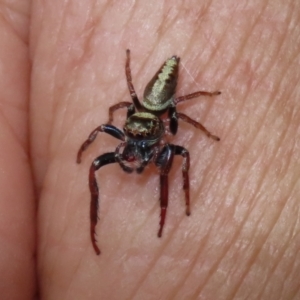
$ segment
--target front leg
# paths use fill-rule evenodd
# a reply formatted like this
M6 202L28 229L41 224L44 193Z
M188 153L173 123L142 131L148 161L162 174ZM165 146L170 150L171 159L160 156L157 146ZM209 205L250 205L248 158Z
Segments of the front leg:
M219 95L222 93L219 91L210 92L204 91L199 91L187 95L181 96L177 98L173 101L176 106L178 103L186 101L191 99L196 98L200 96L210 96L210 97Z
M135 113L135 108L133 104L134 103L128 102L121 102L114 105L109 108L109 119L108 124L111 124L113 121L113 115L116 110L123 108L127 108L127 119L132 115Z
M216 141L220 141L220 139L219 137L214 135L209 131L200 123L194 120L186 115L182 113L176 113L178 119L180 119L192 125L196 128L201 130L210 138L214 139Z
M160 204L161 208L160 221L160 227L158 233L158 237L162 236L163 227L164 227L167 210L168 204L168 175L172 165L174 154L174 150L172 146L168 144L163 147L163 148L161 152L159 153L155 163L160 169Z
M88 138L81 146L77 154L77 163L79 164L81 161L82 152L86 150L90 144L94 141L96 137L99 132L104 132L114 137L123 141L125 140L125 136L123 132L119 129L112 125L106 124L99 126L91 132L91 133Z
M190 196L189 177L189 173L188 175L190 164L190 158L188 150L187 150L183 147L176 145L171 145L173 146L175 155L181 155L183 158L182 170L183 182L183 189L185 194L186 210L186 215L189 216L190 214Z
M161 172L160 175L160 199L161 211L160 228L158 233L158 237L161 237L165 221L167 211L168 201L168 175L170 170L172 166L174 155L181 155L183 158L182 172L183 180L183 188L185 193L186 211L186 215L189 216L190 214L190 200L189 177L189 173L188 175L190 164L190 158L189 153L186 149L182 147L177 145L167 144L162 150L159 154L155 162L158 167L160 167Z
M144 110L143 107L140 102L135 91L132 81L131 71L130 64L130 51L128 48L126 51L126 61L125 70L127 82L128 88L133 102L135 106L138 111L142 111Z
M91 195L90 212L90 232L92 244L95 251L98 256L101 253L99 248L97 245L97 241L95 236L96 234L95 230L99 217L98 218L99 202L99 190L98 185L96 179L95 172L101 167L111 163L115 163L116 161L115 152L110 152L112 153L107 153L100 156L94 160L90 168L89 175L89 186Z

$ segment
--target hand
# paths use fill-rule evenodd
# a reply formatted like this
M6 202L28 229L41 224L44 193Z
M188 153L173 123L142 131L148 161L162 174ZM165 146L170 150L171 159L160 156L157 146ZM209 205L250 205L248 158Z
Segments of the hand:
M296 299L299 279L297 261L299 244L298 211L300 191L298 182L299 156L298 142L299 130L299 54L298 29L300 4L290 5L282 1L273 5L263 1L258 4L222 2L181 3L137 2L131 7L128 2L70 2L52 1L34 2L31 10L30 69L28 55L28 9L21 0L17 11L22 13L2 27L2 42L1 135L1 222L3 285L1 295L13 295L12 299L31 299L35 292L35 249L38 250L38 276L41 299L282 299ZM89 236L89 210L88 169L93 159L100 154L114 150L118 143L110 137L99 134L96 140L83 155L81 165L76 164L76 152L90 131L107 120L109 107L121 101L130 101L124 70L126 48L131 48L132 79L140 99L147 83L165 59L175 54L182 58L177 96L201 90L221 90L219 97L195 99L178 105L178 110L198 120L222 140L218 143L206 137L202 132L181 121L177 135L171 141L190 149L191 217L186 217L181 174L181 159L175 160L171 175L168 213L162 239L156 237L159 224L159 179L153 166L140 175L124 173L118 166L106 166L97 173L100 189L100 220L96 229L101 256L95 255ZM121 109L114 122L121 128L126 114ZM35 195L38 203L38 216L35 224ZM38 243L34 244L36 230Z

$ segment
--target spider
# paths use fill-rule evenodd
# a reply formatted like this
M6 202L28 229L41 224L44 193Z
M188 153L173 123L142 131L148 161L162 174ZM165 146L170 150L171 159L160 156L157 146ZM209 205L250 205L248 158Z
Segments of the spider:
M218 91L212 92L200 91L180 97L175 97L176 88L178 76L180 58L175 55L165 61L157 72L145 88L143 100L140 102L136 94L132 81L130 65L130 50L127 49L125 70L129 92L133 102L121 102L109 108L109 121L105 124L99 126L91 132L89 136L79 149L77 156L77 163L80 164L82 154L95 139L99 132L103 132L108 134L121 141L114 152L105 153L97 157L91 165L89 172L89 187L91 195L90 212L90 234L93 247L97 255L101 253L96 240L96 234L95 230L98 219L99 199L99 190L95 174L97 170L106 165L114 163L118 163L123 170L128 173L135 171L138 173L142 173L145 167L152 162L157 166L160 171L160 204L161 210L158 237L161 237L165 222L168 204L168 175L172 165L174 156L179 155L183 157L182 171L183 181L183 189L185 194L186 216L190 215L189 175L190 159L188 150L181 146L167 143L164 138L167 130L164 123L169 122L169 130L174 136L177 132L179 119L188 123L201 130L209 137L219 142L219 137L213 135L201 124L182 113L177 112L176 108L177 104L199 96L214 96L222 93ZM127 108L127 118L123 127L123 131L112 125L114 112L122 108ZM168 118L162 119L161 116L167 112Z

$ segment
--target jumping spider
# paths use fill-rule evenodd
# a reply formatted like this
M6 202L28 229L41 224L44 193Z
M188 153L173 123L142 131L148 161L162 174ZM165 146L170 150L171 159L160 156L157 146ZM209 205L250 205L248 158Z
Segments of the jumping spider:
M126 172L130 173L134 171L138 173L142 173L145 167L152 161L160 170L160 202L161 210L158 237L161 237L165 221L168 203L168 175L172 165L174 155L181 155L183 158L182 173L183 177L183 188L185 193L186 215L190 215L189 182L189 177L188 173L190 164L189 152L184 147L167 143L164 139L166 131L164 124L164 120L160 118L164 113L168 113L169 130L174 136L178 128L178 118L203 131L207 136L217 141L221 140L216 136L212 135L204 126L185 115L176 111L176 105L181 102L200 96L209 96L220 95L219 91L212 92L200 91L185 96L175 97L180 57L174 56L166 60L145 88L143 100L144 101L140 102L135 92L132 82L130 64L130 50L126 51L127 56L125 69L128 87L133 103L129 102L121 102L109 108L109 120L107 124L101 125L91 132L87 140L83 143L78 152L77 157L77 163L81 162L82 153L95 139L99 132L104 132L122 141L117 147L115 151L103 154L96 158L91 165L89 173L89 186L91 195L90 214L90 231L93 247L97 255L101 253L96 243L95 230L98 219L99 195L98 185L96 179L95 172L101 167L113 163L119 163L120 167ZM127 118L124 126L123 131L112 125L113 117L113 113L120 108L127 108Z

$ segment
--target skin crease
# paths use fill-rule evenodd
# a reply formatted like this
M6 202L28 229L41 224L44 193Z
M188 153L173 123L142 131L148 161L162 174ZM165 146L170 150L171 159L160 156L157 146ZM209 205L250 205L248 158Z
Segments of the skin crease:
M0 188L1 192L0 203L0 271L1 275L0 290L1 299L33 299L36 292L35 267L35 229L35 206L32 177L29 159L28 121L29 73L28 39L29 35L29 1L1 1L0 36L1 41L0 54L0 139L1 146L0 151Z
M111 1L47 1L33 1L31 12L30 57L32 64L29 117L31 160L38 203L38 275L41 299L299 299L300 262L299 207L300 186L299 182L300 86L299 56L300 46L300 1L176 1ZM165 59L175 54L181 57L178 96L200 90L223 91L218 97L196 99L178 105L178 110L196 119L221 138L220 142L213 141L188 124L180 123L178 135L169 138L172 143L186 147L191 153L191 217L186 217L182 190L181 159L176 157L170 177L169 207L162 239L157 238L159 215L159 178L153 166L140 175L127 175L116 165L106 166L98 172L101 199L100 222L97 227L98 244L102 252L99 257L94 254L89 235L89 194L87 180L89 166L94 158L103 153L113 151L119 142L104 134L99 135L94 144L84 153L81 165L75 163L77 149L95 127L108 121L108 107L120 101L130 101L124 72L125 48L131 49L131 65L134 85L140 98L147 83ZM33 201L27 150L28 135L26 131L28 90L23 84L29 80L26 44L28 23L14 20L1 31L20 40L4 40L8 47L17 46L18 60L11 58L12 50L2 54L2 62L5 66L9 57L13 62L14 82L2 87L1 164L7 175L0 177L3 191L9 189L7 196L17 200L17 210L12 210L1 198L2 211L8 212L1 219L2 254L2 268L12 272L7 281L11 284L20 279L23 295L34 295L34 260L28 262L33 253ZM10 98L18 109L13 110L4 97L8 90L14 92ZM116 113L116 125L121 126L124 121L125 111ZM2 281L1 293L18 291ZM18 270L6 267L12 260L20 265ZM18 219L11 227L8 215ZM28 17L28 7L21 13ZM19 24L19 33L14 26Z

